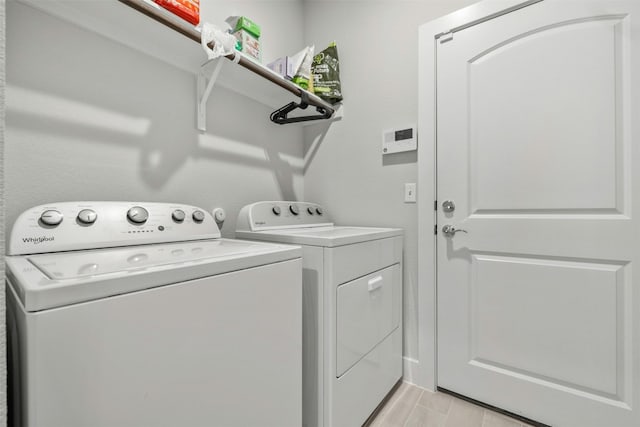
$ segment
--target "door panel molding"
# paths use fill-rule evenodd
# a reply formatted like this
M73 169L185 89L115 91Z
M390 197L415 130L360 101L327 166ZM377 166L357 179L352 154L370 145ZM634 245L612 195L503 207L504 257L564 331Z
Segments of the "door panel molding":
M469 106L466 117L469 128L469 176L471 213L540 212L599 214L625 214L625 188L630 186L624 162L627 142L620 129L627 115L619 105L624 96L625 66L619 33L628 22L628 14L617 14L569 20L536 28L493 46L468 60L467 77ZM511 95L522 84L534 84L540 87L533 99L513 99ZM601 99L599 103L577 102L582 105L570 115L569 122L562 114L580 97ZM572 153L579 149L582 158L587 154L601 165L596 169L583 166ZM515 182L511 178L527 167L541 172L527 181ZM544 46L554 46L553 58L545 58L548 64L535 69ZM545 99L561 91L565 92L564 105L545 106ZM584 48L573 53L575 32L580 32ZM492 159L500 155L504 157L501 174L497 175ZM497 97L498 87L508 85L507 100ZM494 79L495 74L509 67L509 79ZM499 126L520 121L520 134L514 134L511 126ZM556 134L548 139L545 127L557 128ZM562 84L573 74L577 76L572 86ZM596 141L610 138L614 143L604 146ZM532 75L537 81L530 81L526 72L534 68ZM596 62L602 65L590 70L590 65ZM594 93L583 92L586 86ZM489 129L499 129L496 134Z
M607 261L554 257L532 257L510 254L489 254L471 252L470 313L470 361L502 368L506 372L512 372L547 381L550 386L554 384L627 403L624 389L625 379L629 374L625 369L626 360L617 356L625 354L629 343L624 340L625 331L631 330L624 311L618 310L630 296L631 270L629 261ZM541 323L549 332L533 341L523 335L528 331L537 331ZM591 383L583 382L594 369L597 375ZM607 346L591 346L596 341L600 343L607 342ZM567 307L571 307L573 314L567 318ZM553 294L557 299L549 301L548 294ZM559 349L548 353L547 348Z
M602 15L568 20L540 27L523 33L494 45L471 58L468 62L471 63L479 62L484 57L500 49L519 41L540 33L568 26L600 21L617 21L616 25L621 22L630 15L626 14L613 14L611 15Z

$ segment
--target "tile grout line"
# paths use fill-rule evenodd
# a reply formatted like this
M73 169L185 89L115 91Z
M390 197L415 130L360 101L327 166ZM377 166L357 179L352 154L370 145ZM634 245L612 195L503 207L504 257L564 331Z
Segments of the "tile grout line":
M390 404L390 405L388 409L383 413L381 418L380 421L380 425L383 427L388 416L399 401L401 401L403 397L404 397L407 390L403 390L398 396L393 395L388 403ZM399 387L396 392L400 391ZM409 384L407 383L410 386Z
M485 409L483 409L483 413L482 418L481 427L485 427L485 425L487 418L487 410Z
M449 425L448 424L448 421L454 409L454 406L457 401L462 401L454 396L448 395L451 399L447 413L447 416L445 422L445 426ZM438 392L441 393L443 392Z
M425 391L418 387L415 387L419 389L420 391L420 395L419 395L417 400L416 401L413 405L412 408L403 424L403 427L406 427L407 424L411 418L411 416L414 412L424 392Z
M453 406L454 402L453 397L450 396L450 401L449 405L446 415L447 419L448 418Z

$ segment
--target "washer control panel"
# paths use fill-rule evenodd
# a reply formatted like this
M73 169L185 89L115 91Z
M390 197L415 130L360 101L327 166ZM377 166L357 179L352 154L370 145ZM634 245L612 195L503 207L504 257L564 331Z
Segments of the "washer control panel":
M221 233L213 217L203 209L194 206L170 203L110 202L61 202L34 207L22 213L15 222L10 237L8 248L8 255L28 254L98 248L219 238Z
M244 207L240 211L237 223L237 230L242 231L254 231L280 229L302 227L308 227L329 226L333 224L327 213L321 206L315 203L287 201L265 201L251 204Z

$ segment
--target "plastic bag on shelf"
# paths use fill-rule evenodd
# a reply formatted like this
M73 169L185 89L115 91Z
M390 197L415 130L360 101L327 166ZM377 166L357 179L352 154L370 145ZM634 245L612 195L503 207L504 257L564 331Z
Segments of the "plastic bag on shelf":
M321 52L314 56L311 71L313 75L313 83L314 93L323 99L333 104L343 100L341 89L341 85L339 73L339 61L336 43L334 42Z
M227 32L220 29L214 25L205 22L202 26L201 31L201 44L209 59L214 59L219 57L228 55L232 53L236 53L235 47L236 43L236 38ZM213 48L209 48L209 44L213 42ZM239 60L239 55L237 57Z

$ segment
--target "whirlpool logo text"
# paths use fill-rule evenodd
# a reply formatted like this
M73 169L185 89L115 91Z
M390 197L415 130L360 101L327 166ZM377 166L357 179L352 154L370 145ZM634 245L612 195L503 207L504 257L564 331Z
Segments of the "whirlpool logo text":
M53 240L56 239L52 236L50 237L44 236L40 236L42 237L26 237L21 240L25 243L31 243L35 245L45 242L55 241Z

